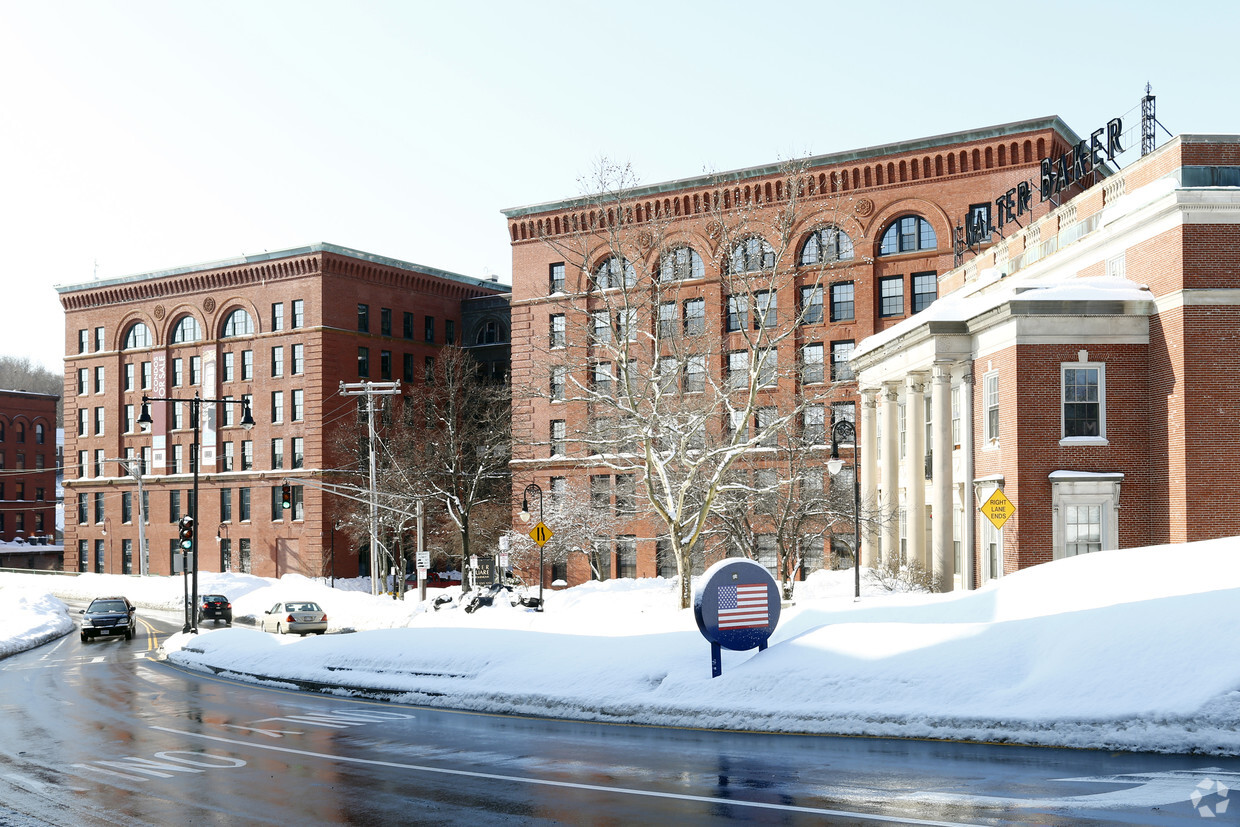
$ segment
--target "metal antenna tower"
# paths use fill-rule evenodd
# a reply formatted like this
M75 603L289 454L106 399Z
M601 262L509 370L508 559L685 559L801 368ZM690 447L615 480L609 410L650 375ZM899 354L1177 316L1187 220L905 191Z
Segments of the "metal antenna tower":
M1151 93L1151 85L1147 82L1145 95L1141 100L1142 119L1141 124L1141 156L1143 157L1155 149L1155 126L1156 122L1155 111L1155 97Z

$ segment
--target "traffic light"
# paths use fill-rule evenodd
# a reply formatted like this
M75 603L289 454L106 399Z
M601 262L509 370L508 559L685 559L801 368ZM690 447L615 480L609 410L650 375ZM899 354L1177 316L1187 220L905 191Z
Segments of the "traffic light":
M194 531L194 521L193 517L186 515L179 522L179 530L180 548L187 551L193 549Z
M290 484L283 484L281 488L282 496L282 508L286 510L292 508L292 489Z

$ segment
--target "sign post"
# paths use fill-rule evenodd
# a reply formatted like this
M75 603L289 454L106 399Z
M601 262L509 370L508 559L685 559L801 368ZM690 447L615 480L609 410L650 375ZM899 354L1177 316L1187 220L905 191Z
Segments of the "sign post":
M722 675L722 648L740 651L756 648L760 651L767 649L767 641L777 626L781 608L778 584L766 569L752 560L731 558L720 561L706 571L702 585L694 595L694 614L699 630L711 644L712 678Z

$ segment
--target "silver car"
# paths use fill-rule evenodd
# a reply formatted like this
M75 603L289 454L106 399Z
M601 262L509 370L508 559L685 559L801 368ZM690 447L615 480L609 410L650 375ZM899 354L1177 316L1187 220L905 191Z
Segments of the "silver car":
M263 631L271 631L277 634L324 634L327 629L327 616L324 611L317 603L308 601L289 601L277 603L260 617L260 626Z

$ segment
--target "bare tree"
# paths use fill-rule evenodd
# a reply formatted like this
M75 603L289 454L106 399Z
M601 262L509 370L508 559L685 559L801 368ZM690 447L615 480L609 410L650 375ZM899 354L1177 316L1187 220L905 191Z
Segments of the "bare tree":
M32 362L28 357L0 356L0 389L19 390L56 396L58 398L56 416L59 423L62 413L62 401L61 397L64 392L64 377Z
M637 476L646 511L659 523L680 575L680 605L690 606L692 557L709 531L720 496L738 489L729 473L735 464L796 423L806 399L798 384L796 330L809 314L822 312L823 278L833 268L852 257L852 241L833 218L844 198L814 195L813 181L800 164L788 164L753 188L720 180L704 194L705 206L690 220L689 203L640 192L631 168L602 162L588 187L593 191L577 232L544 238L578 275L577 289L567 288L560 302L566 324L578 323L565 333L564 348L547 352L551 391L584 415L585 426L566 436L563 451L581 465ZM547 395L548 385L539 375L523 393ZM705 258L686 238L710 239Z
M544 502L546 513L542 515L531 515L531 520L540 519L549 526L554 526L553 535L542 549L542 562L544 566L567 563L574 554L582 554L589 560L594 578L598 579L601 574L593 554L594 544L599 538L608 538L614 534L618 519L610 504L605 508L591 501L588 495L579 489L574 488L559 492L551 492ZM532 538L520 528L514 528L509 532L511 561L514 566L528 571L537 569L539 558L539 548Z

